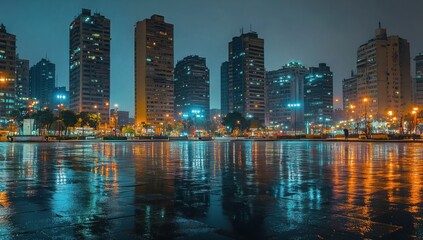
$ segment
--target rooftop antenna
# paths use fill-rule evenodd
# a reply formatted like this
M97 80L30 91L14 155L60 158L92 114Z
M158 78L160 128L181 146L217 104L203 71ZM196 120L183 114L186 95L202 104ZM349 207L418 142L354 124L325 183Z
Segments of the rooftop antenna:
M250 32L252 32L252 24L250 24Z
M243 34L243 26L241 29L241 34Z
M379 30L381 27L381 22L379 20Z
M46 52L45 59L48 60L48 55L46 50Z

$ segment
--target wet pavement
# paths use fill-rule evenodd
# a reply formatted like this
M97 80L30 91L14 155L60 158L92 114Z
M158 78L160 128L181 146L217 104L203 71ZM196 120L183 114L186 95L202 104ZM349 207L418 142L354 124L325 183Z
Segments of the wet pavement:
M304 141L275 142L154 142L132 143L77 142L69 143L0 143L0 239L354 239L369 238L402 239L423 238L422 216L423 178L423 152L421 144L415 143L316 142Z

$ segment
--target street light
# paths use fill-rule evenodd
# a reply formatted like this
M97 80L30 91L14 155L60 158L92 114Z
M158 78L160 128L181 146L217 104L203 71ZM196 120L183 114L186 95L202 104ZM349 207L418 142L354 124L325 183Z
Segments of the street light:
M296 136L297 124L296 120L297 116L297 108L298 108L302 105L299 103L295 103L293 104L288 104L289 109L290 108L293 108L294 110L294 136Z
M418 108L413 108L412 114L414 114L414 132L416 135L417 131L417 116Z
M393 125L392 115L393 117L393 111L389 110L391 111L388 111L388 117L389 115L386 126L387 127L387 131L389 134L389 128L391 125L392 123Z
M356 107L355 105L350 105L350 108L353 113L355 112L355 118L356 122L355 131L356 129L355 133L358 134L358 127L359 123L358 114L357 110L353 110L357 108Z
M114 119L115 123L114 126L115 124L115 129L114 133L115 137L117 134L117 130L118 114L118 104L114 104Z
M57 105L58 109L58 115L60 123L59 124L59 143L61 139L61 130L62 132L61 125L62 127L61 123L64 121L61 119L61 113L63 106L63 104L59 104Z
M367 123L367 105L368 99L366 98L363 99L365 110L365 116L364 114L365 119L364 124L365 129L365 133L366 139L368 138L368 134Z

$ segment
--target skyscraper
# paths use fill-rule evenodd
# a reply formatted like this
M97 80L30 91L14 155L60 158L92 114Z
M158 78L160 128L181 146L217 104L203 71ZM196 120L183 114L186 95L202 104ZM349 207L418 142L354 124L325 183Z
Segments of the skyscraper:
M2 23L0 26L0 97L0 127L4 127L8 122L10 112L15 109L15 85L16 75L15 71L16 61L16 36L7 32L5 27Z
M39 107L42 108L46 107L49 108L51 107L51 102L50 97L55 88L55 65L48 60L43 58L36 64L30 68L30 98L36 98L39 102Z
M220 69L221 69L221 114L224 116L229 113L229 89L228 74L229 76L228 69L228 61L224 61L226 62L223 62Z
M291 131L302 130L305 128L304 121L304 77L309 73L306 67L297 62L290 62L278 70L266 72L266 91L267 101L266 108L268 125L279 125L282 129Z
M16 96L16 107L19 108L23 108L27 107L28 103L28 99L30 96L30 89L29 64L29 60L21 59L17 56L16 63L16 80L15 84Z
M333 110L333 74L328 66L324 63L320 63L318 67L309 67L309 74L306 75L304 81L304 115L306 123L313 123L317 124L332 120Z
M210 112L210 98L209 94L210 89L209 70L206 65L206 59L198 56L188 56L177 62L175 70L174 93L175 97L174 101L175 105L175 119L181 120L185 117L193 118L197 122L205 122L209 120Z
M165 22L163 16L154 15L149 19L137 22L135 30L135 125L140 126L143 122L155 125L168 121L168 116L173 116L174 112L174 85L173 81L174 67L174 50L173 25Z
M387 36L386 29L382 28L379 23L379 27L375 32L375 37L359 47L357 53L357 109L361 117L366 114L369 118L377 119L386 117L388 112L392 112L396 116L401 115L406 108L412 104L413 100L412 80L410 74L410 50L408 41L397 36Z
M265 115L265 79L264 56L264 40L258 37L257 32L249 32L233 38L229 45L228 68L228 104L229 112L239 112L248 118L254 118L264 123Z
M82 13L70 24L70 41L69 56L70 72L69 81L70 109L77 112L90 112L99 113L104 123L109 122L110 88L110 20L106 18L98 13L91 14L91 11L87 9L82 9Z
M414 58L416 65L416 70L415 89L415 101L414 99L415 104L422 105L423 105L423 52L418 54L417 54L415 58Z

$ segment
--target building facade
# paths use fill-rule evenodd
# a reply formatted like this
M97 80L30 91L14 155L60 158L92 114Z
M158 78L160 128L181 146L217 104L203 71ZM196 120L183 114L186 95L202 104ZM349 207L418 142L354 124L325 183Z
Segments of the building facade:
M333 113L333 74L328 66L324 63L320 63L318 67L309 67L309 74L306 75L304 81L304 116L306 124L320 124L326 121L331 121Z
M28 102L30 95L30 86L29 65L29 60L21 59L17 56L16 63L16 80L15 84L16 98L16 106L19 110L19 108L24 108L28 107Z
M229 112L229 89L228 74L229 76L228 69L228 61L226 61L221 64L220 72L221 76L221 82L220 80L221 87L220 85L221 91L221 114L224 116L228 114Z
M115 116L118 118L117 125L119 127L131 125L131 120L129 116L129 111L117 111L117 116L116 116L115 111L115 109L111 109L110 114L110 116Z
M412 81L410 73L410 49L408 41L397 36L387 36L386 29L380 27L375 30L375 37L359 47L357 53L357 108L359 117L365 115L369 118L374 120L386 118L388 112L392 112L394 116L399 116L405 113L404 111L413 104L413 98Z
M357 98L357 80L358 76L354 74L352 70L350 78L343 79L342 83L343 95L343 106L344 116L348 119L354 119L358 117L357 108L358 99Z
M266 72L266 93L267 99L266 103L267 125L277 126L286 131L301 131L305 129L304 116L304 78L309 72L307 68L300 63L296 62L290 62L278 70Z
M69 62L70 64L69 88L70 98L70 109L76 112L85 112L100 113L103 124L109 122L110 88L110 20L98 13L91 14L91 11L87 9L82 9L82 13L71 22L69 31L70 35Z
M258 120L263 123L265 119L265 79L264 56L264 40L258 37L257 32L249 32L233 38L229 44L228 69L228 108L229 112L239 112L247 118L253 118Z
M209 70L206 64L206 59L198 56L188 56L177 62L175 69L174 92L175 97L174 102L175 106L174 119L181 120L185 118L194 118L199 122L208 122L210 115L210 87Z
M9 121L9 116L11 111L15 109L15 88L16 74L15 70L16 62L16 36L7 32L5 27L2 23L0 26L0 97L0 128L4 128Z
M51 108L51 95L55 88L55 64L51 63L48 59L41 59L39 62L30 68L30 87L29 91L30 93L30 97L37 100L40 108Z
M418 54L417 54L415 58L414 58L416 66L415 69L416 73L415 84L415 98L414 100L415 104L419 105L423 107L423 52Z
M164 122L168 121L169 116L173 116L174 112L174 50L173 25L165 22L164 16L154 15L149 19L137 22L135 30L135 124L138 128L143 123L149 123L157 126Z

